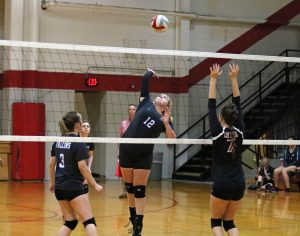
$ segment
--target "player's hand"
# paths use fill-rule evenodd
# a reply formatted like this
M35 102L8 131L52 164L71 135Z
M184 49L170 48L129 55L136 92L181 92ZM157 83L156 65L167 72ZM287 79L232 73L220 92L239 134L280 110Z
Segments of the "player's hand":
M165 106L162 118L163 123L165 124L169 123L170 119L170 111L168 107L169 106Z
M223 71L220 71L220 65L216 63L211 66L213 67L210 67L210 76L211 80L215 80L221 75Z
M159 78L158 74L152 69L148 68L147 69L147 70L152 72L153 73L153 77Z
M101 185L97 184L94 186L95 191L98 192L99 192L103 190L103 187Z
M50 183L49 187L49 191L52 192L54 192L55 188L55 187L54 183Z
M231 63L233 64L229 64L229 68L228 73L230 80L235 79L236 79L239 72L239 68L238 64Z

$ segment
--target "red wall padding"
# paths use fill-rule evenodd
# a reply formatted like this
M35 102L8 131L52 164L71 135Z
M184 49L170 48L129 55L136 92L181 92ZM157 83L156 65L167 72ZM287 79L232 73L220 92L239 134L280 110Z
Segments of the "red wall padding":
M45 143L41 142L12 142L12 149L11 178L14 180L43 180L45 175ZM22 135L45 136L45 105L42 103L13 103L12 108L12 135Z

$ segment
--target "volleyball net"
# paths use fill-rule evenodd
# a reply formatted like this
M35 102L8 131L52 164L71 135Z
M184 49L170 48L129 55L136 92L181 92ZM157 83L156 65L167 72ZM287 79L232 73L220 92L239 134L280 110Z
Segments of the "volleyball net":
M299 81L300 77L299 62L300 51L294 50L285 50L278 56L235 54L130 48L26 42L0 40L0 114L0 141L20 141L51 142L66 139L60 136L58 122L66 112L74 110L80 112L84 120L88 120L91 125L91 138L79 141L99 143L112 143L135 142L190 145L211 143L207 112L207 101L209 81L209 67L214 63L220 64L223 73L218 80L217 88L218 108L227 102L231 101L231 84L227 74L228 63L237 63L240 67L240 72L238 78L246 127L246 136L245 144L284 145L289 134L299 136ZM172 99L172 114L178 139L174 140L156 139L135 140L119 139L119 132L120 122L128 117L127 110L129 104L137 104L142 77L147 68L154 69L161 78L151 80L151 96L154 97L161 93L167 93Z

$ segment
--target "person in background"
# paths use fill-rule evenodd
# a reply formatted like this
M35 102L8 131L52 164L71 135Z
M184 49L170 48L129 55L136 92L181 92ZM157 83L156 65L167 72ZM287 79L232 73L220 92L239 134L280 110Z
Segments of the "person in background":
M275 188L276 191L279 191L278 185L279 179L280 174L282 174L285 184L286 187L285 192L290 192L290 184L289 173L292 172L296 172L296 170L300 170L300 152L299 148L295 145L288 145L287 150L286 148L285 154L282 165L276 168L274 172L274 176ZM287 139L290 140L295 140L295 136L291 136Z
M50 183L49 190L55 193L55 196L60 206L65 222L59 229L58 234L60 236L70 235L76 227L78 223L77 216L78 215L82 221L88 236L93 236L97 235L96 222L93 216L89 200L86 196L86 191L83 185L84 178L93 186L96 192L99 192L103 189L101 185L97 184L92 176L90 171L86 164L86 160L88 156L86 145L82 143L63 141L65 142L54 142L52 146L49 168ZM82 117L77 111L72 111L65 114L65 115L59 123L62 136L71 137L78 137L81 127Z
M132 144L120 143L119 156L121 170L127 191L128 201L131 221L133 226L133 236L140 236L142 231L143 225L144 211L146 200L146 187L150 173L152 164L154 144ZM125 132L122 137L127 138L158 138L163 131L167 138L176 138L171 119L170 111L171 107L171 100L165 93L158 96L152 101L150 97L149 88L150 81L153 76L157 76L153 70L148 69L143 78L142 83L139 102L135 116L130 125Z
M94 143L85 143L88 153L87 165L91 173L91 167L93 162L95 146ZM90 124L89 121L85 120L82 121L81 131L79 134L80 137L89 137L91 130ZM88 186L86 178L83 183L86 191L87 194L88 192Z
M127 119L122 121L120 125L119 132L121 138L129 126L134 117L137 108L136 105L132 104L131 103L128 107L128 117ZM116 168L116 176L120 178L121 178L122 182L122 192L119 196L119 198L127 198L127 193L126 189L125 184L122 178L122 175L119 162L119 157ZM119 154L117 155L119 156Z
M233 97L232 102L224 105L221 109L219 117L217 116L216 107L216 86L217 80L222 71L220 71L220 65L214 64L210 69L210 80L208 101L209 117L209 122L211 130L213 143L213 151L212 174L213 184L210 197L211 225L214 236L223 236L223 227L229 236L238 236L239 232L234 222L235 215L240 206L244 194L245 186L245 180L242 165L242 149L244 125L242 115L240 101L240 94L237 80L237 76L239 72L239 66L235 64L230 64L228 74L231 81Z
M270 165L269 160L268 158L264 157L260 160L260 166L258 167L257 176L256 174L257 184L257 190L265 189L267 193L268 192L275 192L274 185L274 168Z

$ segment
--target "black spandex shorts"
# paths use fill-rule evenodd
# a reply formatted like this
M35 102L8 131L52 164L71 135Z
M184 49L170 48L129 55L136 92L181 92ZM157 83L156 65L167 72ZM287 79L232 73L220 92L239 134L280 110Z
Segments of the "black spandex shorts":
M125 145L120 145L119 154L119 159L120 167L126 168L141 169L151 169L153 156L153 152L148 153L141 153L136 150L128 150Z
M76 190L65 190L55 189L55 194L56 198L58 201L61 200L66 200L70 201L77 197L81 195L86 194L86 191L83 187L82 189Z
M244 195L245 185L245 181L234 182L218 181L214 181L211 193L213 196L224 200L230 200L237 201L241 199Z

